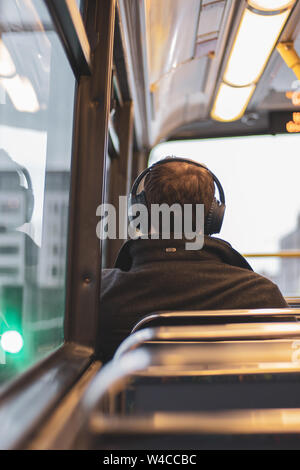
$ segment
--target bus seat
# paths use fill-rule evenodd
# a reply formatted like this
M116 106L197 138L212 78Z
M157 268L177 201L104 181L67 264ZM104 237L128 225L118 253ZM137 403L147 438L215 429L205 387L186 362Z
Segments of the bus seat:
M234 406L234 403L243 403L243 407L252 402L254 407L268 407L272 404L285 407L300 407L300 362L294 360L292 345L287 342L281 345L275 342L267 351L264 344L256 344L254 349L245 344L216 344L212 348L195 344L187 348L180 345L174 345L163 348L148 349L144 347L126 354L106 365L93 382L85 400L87 410L98 409L106 402L106 413L142 411L150 407L173 407L187 411L191 407L196 411L203 408L212 409ZM149 392L152 397L148 404ZM272 349L276 357L272 358ZM198 399L203 393L203 400ZM276 353L277 348L282 350ZM230 351L233 345L234 350Z
M121 407L119 408L120 414L137 416L141 414L159 412L202 412L227 410L285 408L293 409L300 408L300 371L290 372L284 371L284 367L280 368L262 367L262 364L256 364L256 371L254 365L252 371L250 366L248 371L242 367L223 370L220 366L207 372L202 370L186 370L174 371L169 376L156 374L152 375L142 373L131 377L129 384L122 392L120 401Z
M173 443L175 449L181 448L187 437L191 438L195 446L200 448L228 441L234 446L256 444L262 439L262 445L272 445L275 433L279 436L288 435L289 439L283 441L283 445L291 445L297 437L300 444L300 398L300 364L291 360L287 362L252 363L244 362L242 352L247 348L245 344L234 345L237 356L234 363L229 363L235 358L232 351L232 358L218 353L219 364L214 364L213 356L209 365L206 357L201 356L199 345L195 344L190 348L176 345L161 349L160 347L150 350L144 347L121 356L118 361L112 361L103 368L92 382L84 399L82 414L86 419L77 443L80 448L109 449L119 444L129 446L124 448L130 449L131 438L138 436L140 446L150 446L161 436L164 447L172 435L175 439ZM192 423L187 416L199 417L198 421ZM160 416L166 416L169 420L163 425ZM154 424L148 426L150 417L155 417ZM146 422L148 427L140 428L142 422ZM287 359L283 350L281 360ZM269 358L263 356L264 348L261 356L262 360ZM285 343L287 350L292 344ZM172 420L172 416L177 416L177 421ZM286 417L282 422L280 416ZM274 344L274 350L279 346ZM223 344L217 346L222 348Z
M300 298L298 297L286 297L285 299L290 308L299 309L300 307Z
M295 339L300 338L300 324L296 322L281 322L277 321L272 323L243 323L217 324L213 325L209 324L204 325L182 326L166 326L138 329L123 341L117 350L114 357L118 359L121 355L146 343L195 342L207 342L259 340L268 340L293 338Z
M275 410L270 409L266 410L248 410L202 413L155 413L142 416L108 418L96 412L83 439L78 442L78 449L135 450L167 449L174 450L187 449L191 450L230 449L236 450L241 449L264 449L276 450L299 449L300 441L300 410L279 409Z
M147 327L189 325L216 324L232 323L271 322L282 321L286 322L293 321L297 321L300 317L300 309L292 308L288 309L264 309L242 310L229 310L207 311L173 311L155 312L146 316L137 323L132 330L132 333Z

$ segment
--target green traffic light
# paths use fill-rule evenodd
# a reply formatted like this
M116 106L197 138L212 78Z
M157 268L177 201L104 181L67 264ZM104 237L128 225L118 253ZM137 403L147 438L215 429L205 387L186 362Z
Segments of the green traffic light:
M20 352L23 347L24 342L22 337L20 333L16 331L7 331L2 334L2 335L0 343L2 348L4 351L12 354L16 354Z

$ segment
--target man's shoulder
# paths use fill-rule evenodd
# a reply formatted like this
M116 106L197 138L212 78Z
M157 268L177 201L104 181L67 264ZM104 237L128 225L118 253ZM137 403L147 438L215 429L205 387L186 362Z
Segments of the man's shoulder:
M251 272L247 272L256 282L267 288L274 289L278 289L278 288L277 284L270 279L259 273L255 271L249 271Z
M129 271L124 271L118 268L112 268L108 269L102 269L101 278L101 291L107 290L113 288L117 288L125 283L134 286L136 280L133 272Z
M247 272L247 274L249 281L247 290L251 293L252 291L252 295L262 299L266 305L265 308L268 308L268 305L271 308L287 308L288 305L283 296L278 286L273 281L262 275L256 272L252 271L253 272Z

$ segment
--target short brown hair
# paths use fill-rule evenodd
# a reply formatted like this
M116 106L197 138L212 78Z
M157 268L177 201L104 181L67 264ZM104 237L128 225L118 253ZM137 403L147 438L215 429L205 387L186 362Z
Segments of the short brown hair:
M146 177L144 182L144 186L149 212L151 208L151 204L161 204L165 203L170 206L176 203L181 205L182 207L186 204L204 204L205 217L207 217L213 201L215 190L213 178L209 172L204 168L198 167L187 162L172 161L165 164L155 166Z

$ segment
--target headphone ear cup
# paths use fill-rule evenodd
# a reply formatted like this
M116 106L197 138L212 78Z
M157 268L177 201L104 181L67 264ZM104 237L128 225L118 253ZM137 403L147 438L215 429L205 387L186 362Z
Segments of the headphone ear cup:
M143 205L147 207L147 203L145 191L144 190L137 194L135 195L131 194L129 195L128 202L128 214L129 222L132 222L134 219L133 215L131 213L131 208L135 205L140 204L138 205Z
M29 223L31 220L33 212L34 206L34 197L33 193L31 189L25 188L21 186L22 193L24 194L25 206L25 211L24 222L22 223Z
M205 227L205 234L207 235L218 234L221 230L223 222L225 211L225 204L221 203L215 198L214 198L208 215L206 220Z
M140 204L146 206L147 208L147 205L146 194L144 190L142 190L136 197L136 204Z
M34 197L33 193L31 189L27 189L26 191L27 191L26 197L27 199L26 204L27 202L26 215L26 223L29 223L31 220L33 212L34 206Z

